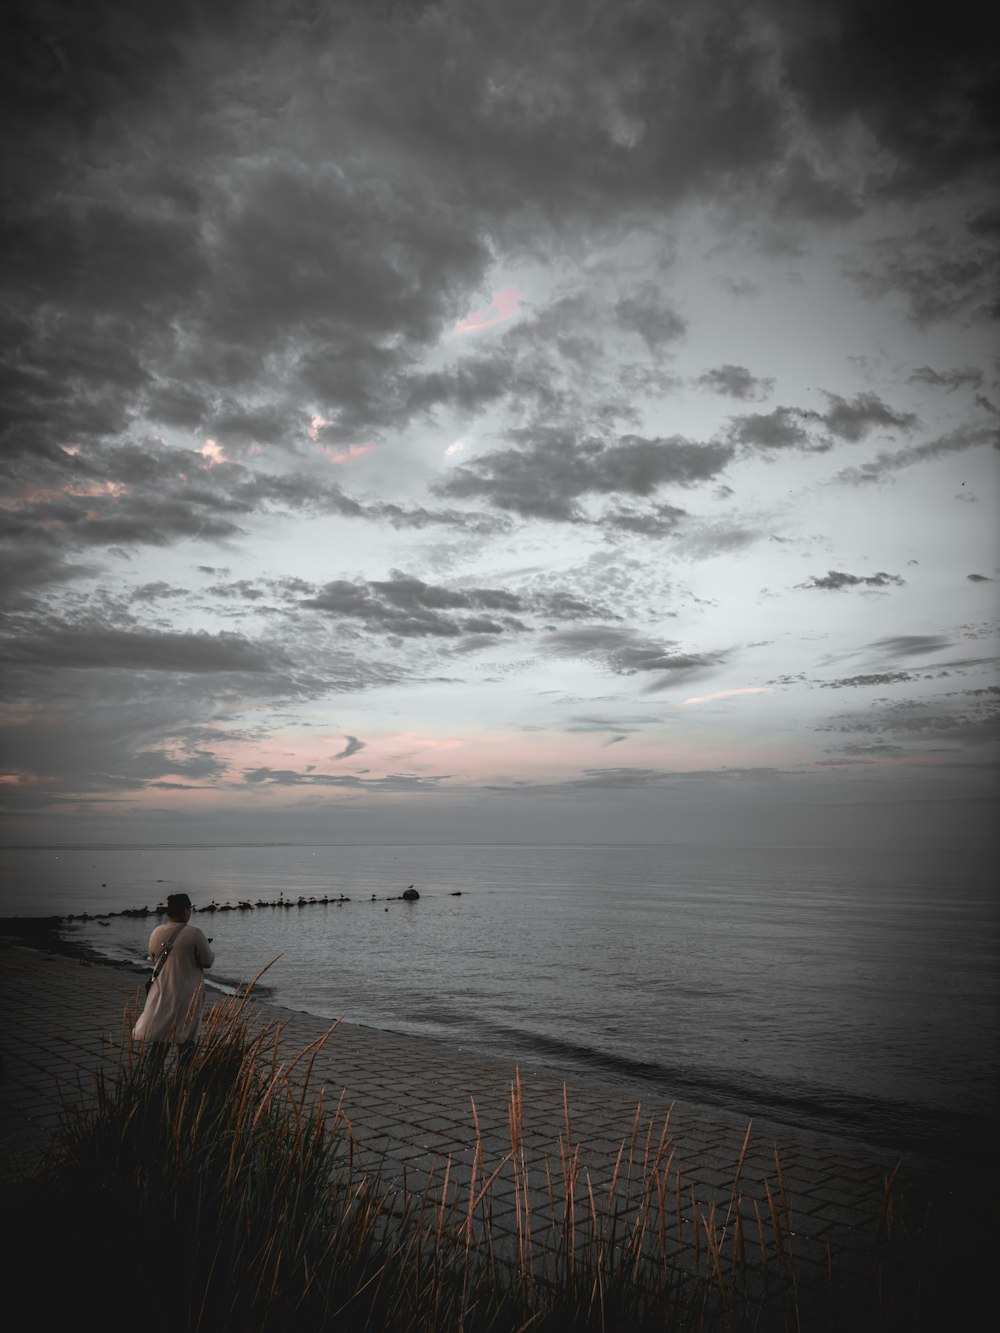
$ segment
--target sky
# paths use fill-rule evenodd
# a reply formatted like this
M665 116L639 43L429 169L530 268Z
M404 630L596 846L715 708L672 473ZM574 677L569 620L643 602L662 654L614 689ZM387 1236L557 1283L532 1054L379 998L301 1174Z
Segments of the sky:
M989 846L997 802L998 359L997 22L963 0L941 12L868 0L530 0L215 0L30 2L4 8L1 530L5 574L0 805L6 842L684 842L901 848Z

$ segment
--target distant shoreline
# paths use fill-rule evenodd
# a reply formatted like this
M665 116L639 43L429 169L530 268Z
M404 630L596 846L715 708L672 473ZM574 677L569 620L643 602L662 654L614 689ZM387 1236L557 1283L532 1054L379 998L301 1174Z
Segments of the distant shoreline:
M126 960L114 960L89 947L67 937L62 933L66 919L60 916L36 917L0 917L0 939L9 939L38 951L62 956L119 969L135 972L141 969Z

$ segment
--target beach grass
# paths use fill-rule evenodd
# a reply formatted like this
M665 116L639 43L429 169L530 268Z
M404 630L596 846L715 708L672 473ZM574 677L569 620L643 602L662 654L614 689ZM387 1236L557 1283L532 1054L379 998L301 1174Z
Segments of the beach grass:
M669 1114L661 1125L643 1124L638 1108L607 1179L597 1180L587 1171L566 1095L557 1161L532 1162L525 1135L525 1095L517 1075L509 1088L506 1140L501 1149L482 1134L473 1102L470 1153L442 1160L414 1190L361 1162L342 1101L332 1106L312 1084L313 1060L334 1029L287 1060L280 1025L256 1026L246 995L211 1010L190 1059L182 1061L131 1042L127 1015L114 1065L97 1076L92 1091L69 1100L47 1164L48 1199L59 1210L56 1229L73 1249L69 1271L87 1282L110 1265L129 1326L248 1333L252 1330L400 1330L409 1333L506 1333L513 1330L746 1330L922 1327L929 1307L922 1229L902 1212L889 1177L880 1215L872 1219L872 1262L864 1272L840 1273L835 1255L806 1281L798 1259L780 1158L762 1190L744 1191L742 1177L750 1129L722 1200L703 1205L686 1189L676 1164Z

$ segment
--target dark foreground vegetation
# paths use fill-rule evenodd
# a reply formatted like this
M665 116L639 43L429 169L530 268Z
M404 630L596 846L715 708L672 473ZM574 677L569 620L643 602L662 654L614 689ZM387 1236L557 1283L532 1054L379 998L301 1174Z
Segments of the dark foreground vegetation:
M117 1067L68 1106L43 1179L7 1192L5 1213L15 1232L7 1256L16 1287L20 1275L34 1326L46 1328L71 1319L103 1328L244 1333L284 1330L399 1330L408 1333L509 1333L513 1330L787 1330L958 1327L936 1311L926 1236L902 1219L889 1181L881 1214L872 1218L871 1263L861 1272L839 1273L836 1254L806 1275L797 1264L779 1162L762 1198L743 1199L737 1161L729 1204L700 1209L684 1196L673 1167L668 1125L658 1140L626 1132L614 1176L599 1189L581 1169L568 1109L559 1163L529 1165L524 1152L519 1085L510 1089L510 1150L489 1163L478 1140L460 1178L448 1161L418 1193L406 1194L356 1165L349 1124L309 1087L313 1047L282 1064L279 1029L253 1027L245 1000L213 1010L190 1062L158 1061L124 1040ZM514 1227L497 1228L494 1200L501 1189L513 1200Z

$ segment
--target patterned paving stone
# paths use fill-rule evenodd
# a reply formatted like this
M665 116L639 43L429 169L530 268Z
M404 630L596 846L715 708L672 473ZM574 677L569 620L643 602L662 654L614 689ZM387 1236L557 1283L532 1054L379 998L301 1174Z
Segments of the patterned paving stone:
M450 1208L466 1209L479 1121L478 1182L502 1168L478 1213L489 1219L497 1244L516 1245L525 1225L522 1180L514 1176L509 1117L512 1090L520 1082L530 1224L535 1236L561 1226L566 1216L567 1177L576 1168L574 1195L582 1224L589 1205L588 1182L600 1209L615 1178L617 1199L663 1147L665 1225L682 1248L703 1245L704 1215L734 1227L736 1211L750 1244L761 1225L770 1230L772 1201L801 1265L800 1280L822 1304L828 1249L846 1274L866 1278L871 1273L873 1240L886 1178L898 1161L893 1154L773 1124L749 1122L709 1108L636 1099L622 1088L576 1077L569 1084L533 1066L530 1073L472 1050L341 1022L323 1044L324 1021L260 1004L252 1006L253 1020L280 1028L277 1057L285 1062L316 1041L310 1087L323 1095L328 1114L340 1113L351 1130L344 1151L356 1169L376 1167L400 1200L407 1190L441 1189L447 1171ZM0 1043L0 1137L3 1175L29 1174L59 1122L64 1092L86 1095L97 1070L115 1057L139 1000L135 974L8 946L0 947L0 998L5 1018ZM987 1190L913 1159L905 1159L896 1182L908 1201L920 1209L934 1186L934 1207L945 1218L961 1218L964 1236L996 1235ZM731 1209L733 1176L745 1146L738 1204ZM776 1147L786 1196L783 1205L775 1158Z

